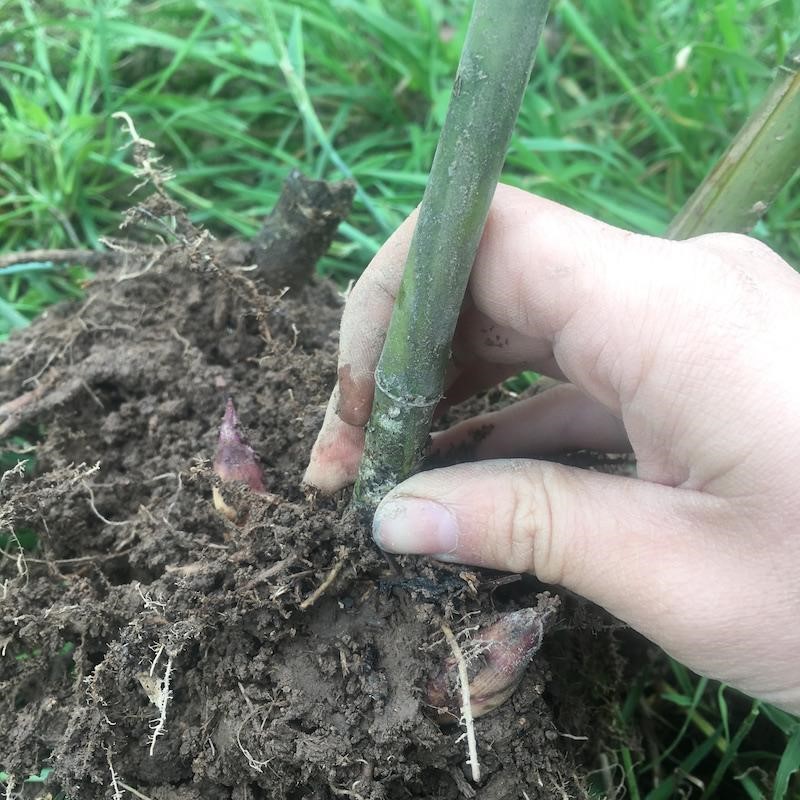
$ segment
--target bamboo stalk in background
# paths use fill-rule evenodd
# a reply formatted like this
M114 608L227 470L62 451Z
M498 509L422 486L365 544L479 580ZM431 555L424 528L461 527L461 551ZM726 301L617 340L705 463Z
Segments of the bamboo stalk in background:
M375 398L354 498L356 509L372 511L386 492L419 468L435 409L442 395L444 375L452 338L468 279L530 73L549 5L548 0L476 0L451 96L449 108L433 162L383 351L375 375Z
M762 102L745 123L726 151L674 219L667 232L667 238L683 239L701 234L722 231L749 232L769 207L780 190L794 174L800 164L800 39L790 51Z

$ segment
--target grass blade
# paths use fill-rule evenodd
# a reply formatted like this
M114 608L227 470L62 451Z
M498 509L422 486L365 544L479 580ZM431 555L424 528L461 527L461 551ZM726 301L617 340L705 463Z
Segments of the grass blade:
M724 776L738 754L739 749L759 715L761 706L760 702L754 702L748 715L740 726L734 737L726 743L723 754L700 800L708 800L712 798Z
M0 296L0 319L4 320L8 329L13 329L25 327L29 324L29 319L23 315L10 303Z
M772 800L785 800L787 796L789 781L792 775L800 769L800 723L798 723L795 728L793 733L788 740L777 769Z

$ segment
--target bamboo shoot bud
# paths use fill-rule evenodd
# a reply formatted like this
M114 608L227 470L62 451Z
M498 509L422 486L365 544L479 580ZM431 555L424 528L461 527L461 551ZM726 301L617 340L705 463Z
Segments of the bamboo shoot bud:
M223 483L238 482L245 483L255 494L268 495L263 482L263 473L255 452L249 444L241 431L233 400L228 398L226 409L220 428L218 446L213 465L214 472ZM216 485L213 489L213 502L216 509L230 520L235 521L238 516L237 511L226 502Z
M468 665L470 701L473 718L478 718L498 708L509 699L518 686L530 661L541 646L546 625L554 615L558 604L552 602L543 609L527 608L506 614L493 624L479 631L464 650ZM427 686L426 703L434 710L437 721L444 725L457 723L460 718L460 693L458 687L458 673L456 660L452 656L447 658L440 672Z

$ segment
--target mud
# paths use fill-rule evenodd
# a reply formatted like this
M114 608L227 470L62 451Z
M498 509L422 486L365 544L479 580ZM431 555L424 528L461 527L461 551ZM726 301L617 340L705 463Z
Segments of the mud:
M35 446L34 462L5 474L0 485L0 529L4 550L0 571L0 733L4 770L20 780L49 766L48 782L28 785L26 794L63 791L70 798L269 798L323 800L475 797L484 800L586 797L594 754L614 743L610 709L624 688L614 622L574 599L563 595L559 616L510 701L475 723L483 779L472 782L459 726L441 727L425 711L424 687L451 654L440 630L444 622L459 635L508 611L552 602L537 581L402 558L399 578L346 512L348 497L323 498L304 493L300 479L336 373L337 326L343 302L334 286L317 280L283 294L267 277L241 270L252 253L240 243L216 243L156 196L147 213L127 220L141 245L100 267L82 302L55 308L0 348L0 424L7 448ZM242 486L221 489L240 514L236 525L211 507L212 459L219 425L229 395L260 459L269 496L255 496Z

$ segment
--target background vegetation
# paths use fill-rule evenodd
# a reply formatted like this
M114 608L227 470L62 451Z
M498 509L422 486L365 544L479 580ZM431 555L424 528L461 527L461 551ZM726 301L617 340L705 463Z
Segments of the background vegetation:
M114 233L134 180L116 110L130 113L142 135L154 141L176 175L171 191L190 208L192 218L220 235L254 233L292 166L319 178L353 177L360 186L355 211L319 270L343 284L356 277L386 236L420 199L445 109L467 21L468 0L309 0L274 4L296 78L292 91L275 57L266 15L248 0L65 0L0 0L0 250L101 245L101 237ZM630 229L659 235L762 95L792 39L800 35L800 0L556 0L506 165L505 180ZM800 722L692 675L679 665L661 663L644 670L618 714L619 731L631 746L610 750L597 778L599 795L610 794L609 783L631 797L799 797ZM51 302L77 295L88 273L78 266L18 265L0 273L0 337L23 325ZM755 233L796 265L800 264L800 194L796 175Z

